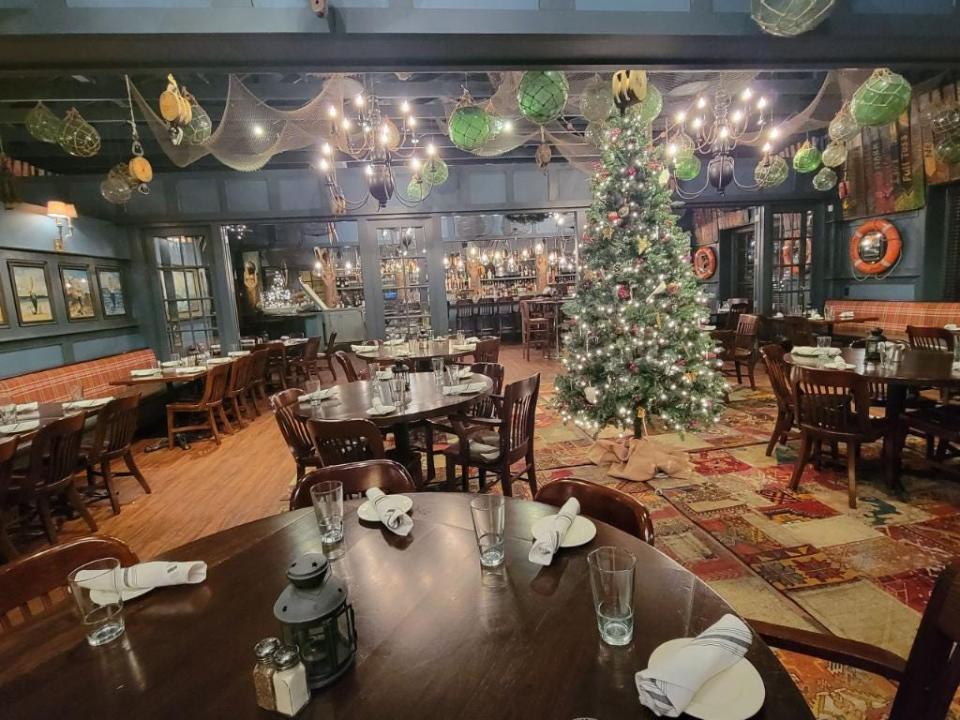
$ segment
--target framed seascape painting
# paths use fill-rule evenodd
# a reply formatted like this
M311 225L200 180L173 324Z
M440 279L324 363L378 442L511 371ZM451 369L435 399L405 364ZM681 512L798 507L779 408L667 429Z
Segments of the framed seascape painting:
M84 266L60 266L60 270L67 316L70 321L90 320L96 318L96 312L93 299L91 277L88 268Z
M10 262L9 266L16 309L19 320L22 325L29 325L55 322L51 303L48 277L45 263Z
M126 304L122 282L122 275L120 269L106 268L97 268L97 275L103 312L106 317L123 316L127 314Z

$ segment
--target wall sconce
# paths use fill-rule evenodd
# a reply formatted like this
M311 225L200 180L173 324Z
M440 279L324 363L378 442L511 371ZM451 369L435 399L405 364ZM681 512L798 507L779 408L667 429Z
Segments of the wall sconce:
M54 219L58 230L58 236L54 241L54 246L56 251L63 251L65 240L71 237L73 232L71 220L77 218L77 211L73 204L67 203L60 201L52 200L47 202L46 215Z

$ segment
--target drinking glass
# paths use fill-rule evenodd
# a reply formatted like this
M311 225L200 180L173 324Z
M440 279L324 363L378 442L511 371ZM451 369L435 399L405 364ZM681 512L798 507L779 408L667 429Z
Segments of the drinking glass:
M368 376L370 380L377 380L378 372L380 371L380 367L379 363L375 362L368 362L367 366Z
M391 393L396 405L401 408L405 405L406 397L406 383L405 378L399 375L395 374L389 381Z
M181 358L180 359L180 354L176 352L171 352L170 355L170 361L176 363L179 367Z
M123 603L118 586L120 563L117 558L108 558L87 563L72 571L68 576L69 591L76 603L89 645L96 647L106 644L124 635ZM109 598L101 597L101 593L116 593ZM82 577L82 581L78 580L78 576Z
M17 418L16 407L12 397L8 395L0 396L0 424L11 424L15 422Z
M340 481L323 481L310 488L310 493L318 524L322 541L326 544L339 543L343 538L343 487Z
M465 344L465 335L463 331L458 331L456 335L456 344L461 345Z
M431 363L435 384L440 387L443 384L444 368L444 359L441 357L433 357Z
M320 403L319 392L321 385L319 381L315 379L309 379L304 384L305 391L310 397L310 405L316 405Z
M602 640L609 645L622 646L631 643L633 631L633 609L632 604L636 558L628 551L618 547L604 546L592 551L587 557L592 592L599 632Z
M818 353L817 357L820 365L825 365L830 358L828 356L825 349L831 347L832 339L830 336L824 335L818 335L816 338L816 345L818 349Z
M505 502L503 496L483 495L470 501L471 514L477 540L481 565L487 567L496 567L502 564L504 560L504 544Z

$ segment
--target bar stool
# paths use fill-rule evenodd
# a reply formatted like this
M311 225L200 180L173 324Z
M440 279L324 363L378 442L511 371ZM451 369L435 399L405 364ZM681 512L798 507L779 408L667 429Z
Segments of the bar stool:
M517 334L517 327L516 314L518 309L514 298L510 297L497 298L496 304L497 314L496 318L497 322L497 331L501 338L506 337L514 338Z
M492 334L496 331L497 304L491 299L485 299L479 301L476 305L476 333L482 336Z
M455 305L456 321L457 330L466 333L476 333L477 317L477 305L471 300L457 300Z

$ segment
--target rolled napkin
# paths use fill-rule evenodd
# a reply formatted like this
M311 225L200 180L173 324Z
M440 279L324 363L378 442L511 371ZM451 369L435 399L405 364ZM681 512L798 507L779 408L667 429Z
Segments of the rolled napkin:
M841 355L836 356L828 359L823 363L822 367L829 369L837 369L841 370L854 369L856 365L845 362Z
M405 344L405 340L397 338L393 338L395 339L385 340L383 344L386 346L393 346Z
M305 393L300 396L299 399L301 403L310 401L314 399L324 400L329 398L336 394L339 390L339 386L334 386L327 388L322 388L312 393Z
M372 353L377 351L378 347L377 345L351 345L351 351L355 353Z
M175 374L189 375L196 374L202 371L202 368L196 367L177 367L173 370Z
M104 397L80 400L63 403L63 408L68 410L79 409L87 409L105 405L114 399L113 395Z
M402 511L399 497L386 495L380 488L370 488L365 493L368 500L372 505L381 521L389 530L401 536L407 536L413 528L413 521L406 513Z
M678 717L692 701L699 689L710 679L742 659L752 642L752 632L740 619L731 614L726 614L660 666L635 673L635 680L641 703L653 711L656 716Z
M16 412L21 414L26 413L37 412L39 409L39 403L35 401L34 402L20 403L16 405Z
M394 374L392 369L390 368L384 370L380 370L376 372L376 380L389 380L393 378Z
M191 584L198 584L206 580L207 566L204 561L180 562L171 562L153 561L116 569L116 580L101 571L79 571L76 578L80 585L91 590L91 599L98 604L103 605L115 602L117 597L114 587L120 588L120 597L125 601L138 597L157 587Z
M527 558L533 563L544 566L550 565L554 555L559 549L564 538L580 511L580 506L577 498L569 498L560 509L558 513L552 517L550 524L541 530L540 534L534 533L534 543Z
M150 368L146 369L134 369L130 371L131 377L148 377L159 374L162 371L158 368Z
M472 343L465 344L452 344L451 348L455 351L472 351L476 349L476 345Z
M480 340L481 339L475 336L472 336L465 339L465 343L468 344L474 344L479 342Z
M959 326L953 323L949 323L944 325L944 329L946 329L950 331L955 331L960 330Z

